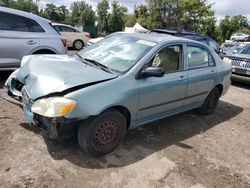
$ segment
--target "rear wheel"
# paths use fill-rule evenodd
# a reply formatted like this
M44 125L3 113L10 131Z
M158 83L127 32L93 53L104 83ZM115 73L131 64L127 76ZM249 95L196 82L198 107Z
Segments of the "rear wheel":
M82 49L84 45L83 41L79 40L75 40L77 41L74 41L73 46L76 50L81 50Z
M127 129L126 120L124 116L119 112L115 110L111 110L105 112L94 118L88 120L81 125L78 131L78 142L80 147L83 151L89 155L97 157L100 157L109 153L113 151L120 145L124 138L126 134Z
M207 115L213 113L213 112L215 109L218 103L220 95L220 92L218 88L216 86L209 94L202 105L198 110L199 113L203 115Z

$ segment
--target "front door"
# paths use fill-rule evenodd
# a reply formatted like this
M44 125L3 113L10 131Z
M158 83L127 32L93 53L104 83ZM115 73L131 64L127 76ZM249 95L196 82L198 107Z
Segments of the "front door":
M162 49L153 57L148 66L155 66L164 67L165 71L165 75L162 77L153 77L143 78L139 80L139 99L137 119L137 125L148 123L154 120L161 118L177 111L182 107L184 99L186 93L187 83L187 72L183 70L183 45L172 45L166 47Z

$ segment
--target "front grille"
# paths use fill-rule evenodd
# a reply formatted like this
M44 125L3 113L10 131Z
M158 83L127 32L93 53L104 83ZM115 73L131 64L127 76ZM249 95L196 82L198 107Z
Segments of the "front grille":
M232 65L235 66L245 68L250 68L250 60L245 61L241 60L234 60L233 58L232 63Z
M22 97L22 101L24 106L30 106L30 104L31 102L26 90L24 86L21 91Z

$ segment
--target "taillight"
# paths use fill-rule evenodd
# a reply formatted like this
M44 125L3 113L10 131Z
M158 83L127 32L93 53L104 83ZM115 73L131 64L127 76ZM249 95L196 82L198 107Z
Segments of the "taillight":
M88 38L91 38L90 34L85 34L84 36Z
M67 40L65 39L61 39L62 42L65 47L67 46Z

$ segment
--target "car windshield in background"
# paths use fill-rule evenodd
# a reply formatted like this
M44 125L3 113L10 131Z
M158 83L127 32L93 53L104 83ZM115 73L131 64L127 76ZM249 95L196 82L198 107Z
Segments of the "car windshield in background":
M248 46L243 47L240 51L239 53L242 54L250 54L250 45L246 45Z
M116 35L107 38L103 40L84 49L78 53L83 59L88 59L99 63L107 67L112 70L120 72L125 72L131 68L134 65L148 52L157 44L151 41L143 40L139 39L133 36L126 36Z

